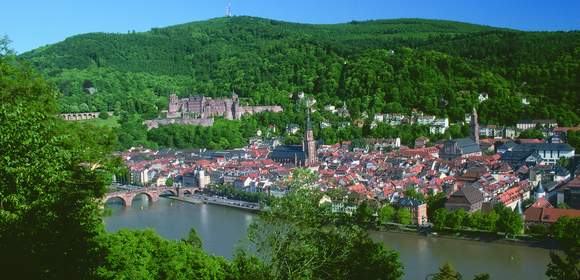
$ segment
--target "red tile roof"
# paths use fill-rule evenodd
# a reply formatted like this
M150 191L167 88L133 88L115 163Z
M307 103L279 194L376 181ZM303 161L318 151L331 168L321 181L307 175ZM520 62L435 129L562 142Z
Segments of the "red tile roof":
M549 203L548 199L547 201L544 197L542 197L539 199L530 206L530 207L539 208L555 208Z
M503 193L497 196L497 200L505 205L508 205L518 200L522 197L522 193L523 191L521 187L515 187L509 189Z
M526 222L537 222L553 224L561 217L580 217L580 210L572 209L547 208L542 208L530 207L524 213Z

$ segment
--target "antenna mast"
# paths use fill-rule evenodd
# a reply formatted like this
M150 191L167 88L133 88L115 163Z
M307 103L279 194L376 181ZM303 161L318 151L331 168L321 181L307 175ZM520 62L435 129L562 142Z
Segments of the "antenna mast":
M229 2L227 7L226 10L226 17L232 17L232 13L231 2Z

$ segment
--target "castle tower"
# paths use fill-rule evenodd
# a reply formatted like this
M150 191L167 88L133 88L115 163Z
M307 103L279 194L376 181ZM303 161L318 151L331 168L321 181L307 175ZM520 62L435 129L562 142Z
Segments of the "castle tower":
M306 157L307 155L306 165L313 165L317 163L317 156L316 143L314 139L312 127L310 117L310 109L308 109L307 114L307 128L305 133L304 146L306 149Z
M241 117L241 113L239 104L239 100L238 95L234 92L232 92L232 96L231 97L232 103L233 103L231 108L233 119L240 119Z
M234 118L234 116L233 111L235 110L233 104L232 100L227 100L227 98L224 102L225 110L225 118L228 120L233 120Z
M471 119L471 137L479 146L480 140L479 142L480 130L478 120L478 116L475 107L473 107L473 109Z
M178 112L179 110L179 99L176 94L175 95L174 93L169 96L169 100L168 113L172 114Z

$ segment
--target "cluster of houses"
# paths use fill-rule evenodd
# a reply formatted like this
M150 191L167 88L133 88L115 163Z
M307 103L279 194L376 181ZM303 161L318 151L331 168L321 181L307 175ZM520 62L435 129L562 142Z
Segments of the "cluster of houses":
M427 115L421 112L418 112L414 110L411 115L400 114L398 113L376 114L373 119L370 125L371 128L378 126L378 123L383 123L387 124L391 126L397 126L405 124L414 124L428 126L431 134L444 134L449 127L450 123L448 118L438 118L432 115Z
M347 142L330 145L322 145L315 142L309 120L303 144L285 146L274 140L255 138L246 148L228 151L186 150L159 150L132 149L121 154L130 170L129 183L147 186L162 186L170 179L177 184L202 188L211 185L227 184L248 192L267 192L273 195L283 195L287 190L285 184L295 168L299 167L311 169L319 177L314 187L321 190L342 189L361 199L369 199L407 208L411 211L414 223L421 225L429 222L425 201L404 195L410 190L426 198L444 192L446 199L445 207L449 210L464 209L469 212L488 211L499 203L521 213L528 225L540 223L553 224L560 216L580 216L580 200L580 178L556 163L562 158L571 159L575 157L575 149L562 141L544 141L536 139L525 139L516 141L509 139L481 139L476 110L471 115L471 136L467 138L443 140L428 147L426 137L415 140L415 148L401 146L400 139L367 139L368 148L358 148ZM333 204L333 211L352 213L357 206L336 200ZM436 118L420 115L415 120L422 123L439 122ZM530 208L524 209L524 201L534 201ZM566 204L573 209L557 208ZM398 118L388 115L388 121Z

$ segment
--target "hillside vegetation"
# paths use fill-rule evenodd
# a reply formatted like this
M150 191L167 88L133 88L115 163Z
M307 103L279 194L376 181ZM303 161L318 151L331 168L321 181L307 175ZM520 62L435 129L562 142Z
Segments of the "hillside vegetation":
M167 106L166 96L172 91L184 96L196 93L212 96L224 96L234 91L250 103L291 105L290 94L303 91L316 97L319 105L346 103L355 119L363 113L408 112L414 108L431 114L450 117L452 121L461 121L474 105L479 109L481 121L489 124L510 125L523 118L555 118L563 125L577 125L580 120L580 32L525 32L447 21L413 19L381 20L329 25L298 24L251 17L232 17L215 19L125 34L90 33L71 37L62 42L19 55L42 72L62 93L59 104L62 112L89 111L112 111L137 114L142 118L154 117ZM480 93L487 93L490 99L479 104L477 98ZM86 87L97 87L98 93L87 94ZM524 98L530 101L529 106L522 103Z

